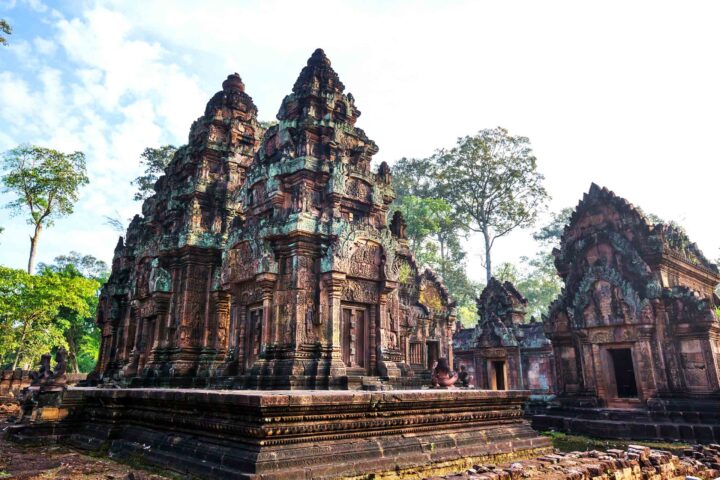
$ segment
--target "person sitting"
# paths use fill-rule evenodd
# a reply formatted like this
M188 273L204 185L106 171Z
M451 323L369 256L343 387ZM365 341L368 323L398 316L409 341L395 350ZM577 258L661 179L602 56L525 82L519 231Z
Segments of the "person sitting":
M458 375L450 370L447 359L443 357L438 360L434 365L432 373L432 382L434 387L443 387L445 388L452 387L458 379Z
M458 378L462 387L468 387L470 382L471 377L467 371L465 365L461 365L460 367L460 371L458 375Z

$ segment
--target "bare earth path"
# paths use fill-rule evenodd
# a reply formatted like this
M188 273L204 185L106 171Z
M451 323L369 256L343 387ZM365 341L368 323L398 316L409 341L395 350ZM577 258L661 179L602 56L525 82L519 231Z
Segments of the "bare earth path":
M61 446L24 447L5 440L2 433L9 424L6 417L0 416L0 479L45 480L85 479L90 480L166 480L174 477L160 475L119 463L111 460L85 455Z

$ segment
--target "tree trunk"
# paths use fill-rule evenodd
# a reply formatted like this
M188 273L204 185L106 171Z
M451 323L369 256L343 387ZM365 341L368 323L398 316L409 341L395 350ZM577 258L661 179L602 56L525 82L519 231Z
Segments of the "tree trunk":
M486 284L489 284L492 277L491 249L491 241L489 233L486 229L482 231L485 244L485 252L486 274Z
M18 348L16 352L14 361L13 363L12 370L16 370L20 358L22 354L22 350L27 331L28 321L24 321L23 328Z
M30 237L30 252L28 264L28 274L32 275L34 272L35 260L37 244L42 227L39 223L35 228L34 235Z
M71 369L71 373L77 374L80 373L79 368L77 357L75 354L71 354L73 355L69 355L70 365Z
M16 353L15 358L13 362L12 369L14 371L16 369L19 362L21 352L19 349Z
M78 348L76 343L74 340L75 336L73 331L71 329L66 336L66 340L68 344L69 349L68 356L71 372L76 374L80 373L79 368L77 356L77 352Z
M445 243L443 239L439 239L440 248L441 260L441 276L444 282L445 282L446 274L446 268L445 247Z

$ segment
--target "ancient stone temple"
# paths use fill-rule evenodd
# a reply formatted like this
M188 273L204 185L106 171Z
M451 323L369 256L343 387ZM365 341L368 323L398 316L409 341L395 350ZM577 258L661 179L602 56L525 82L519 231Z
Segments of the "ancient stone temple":
M452 357L453 303L441 281L430 271L420 272L408 248L402 216L388 211L394 198L389 167L383 162L375 172L370 163L378 148L355 123L360 113L321 49L313 54L277 113L278 123L265 132L256 121L257 110L237 74L229 76L192 127L188 145L178 151L164 176L156 183L156 194L143 203L143 217L137 216L116 248L112 275L102 295L98 321L103 331L102 351L97 371L103 377L137 385L223 385L239 387L360 388L372 377L383 378L398 386L419 384L438 357Z
M720 281L719 271L679 229L663 224L652 225L641 211L610 191L593 184L577 207L563 233L560 248L554 251L556 267L565 284L562 294L551 306L545 327L553 346L557 378L556 390L561 407L540 420L537 425L579 429L600 435L667 438L703 441L720 439L720 320L715 312L719 302L713 291ZM594 415L606 408L615 409L615 424L606 416L594 423ZM636 412L629 416L616 412Z
M65 387L47 402L28 402L23 422L8 429L8 436L16 440L57 441L206 478L282 479L291 478L416 478L465 470L480 462L491 463L550 453L550 440L535 433L522 415L528 392L407 388L430 384L430 367L441 356L452 362L453 303L441 281L430 271L420 271L409 250L402 215L388 211L393 198L390 169L383 163L374 171L369 164L378 147L355 124L360 113L321 49L315 51L279 110L277 124L264 131L257 123L256 110L238 75L230 75L191 130L189 144L179 150L150 198L116 247L112 275L101 295L98 320L103 332L100 360L95 375L96 387Z
M552 357L552 346L545 336L542 323L538 322L533 318L528 322L526 316L528 302L512 283L499 281L492 277L490 281L477 300L479 321L476 327L455 333L455 341L460 350L455 352L457 366L463 365L474 377L473 385L479 388L498 390L530 390L534 396L539 397L551 394L554 383L554 363Z

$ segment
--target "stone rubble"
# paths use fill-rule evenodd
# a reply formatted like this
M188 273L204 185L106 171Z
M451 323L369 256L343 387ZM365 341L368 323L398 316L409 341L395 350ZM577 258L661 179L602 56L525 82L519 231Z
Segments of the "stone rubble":
M464 473L439 477L432 477L427 480L507 480L530 479L558 480L720 480L720 444L697 445L684 451L681 458L667 451L653 449L638 445L629 445L627 450L609 449L604 452L595 450L583 452L573 452L562 454L551 454L533 459L513 462L501 465L476 465Z

